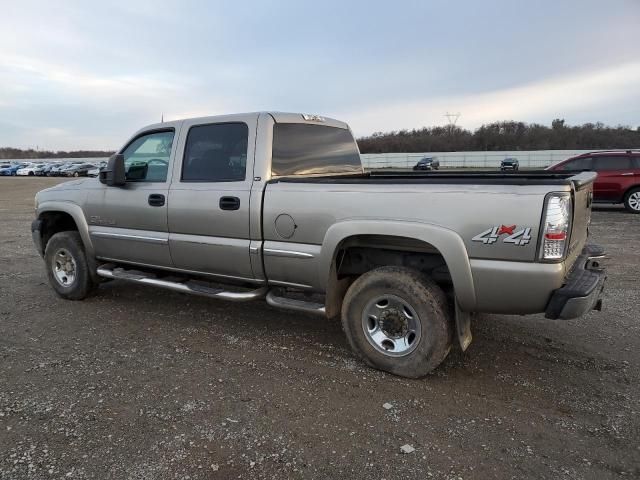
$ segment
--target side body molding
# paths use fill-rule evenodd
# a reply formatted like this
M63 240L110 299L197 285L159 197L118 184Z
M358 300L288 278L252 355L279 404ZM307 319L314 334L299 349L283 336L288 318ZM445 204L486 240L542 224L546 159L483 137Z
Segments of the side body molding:
M89 257L94 257L94 248L90 236L87 222L81 207L75 203L66 201L45 201L39 204L37 212L38 219L44 212L61 212L69 214L74 220L78 228L79 233L81 237L87 253Z
M462 238L454 231L435 225L418 222L381 219L379 220L367 220L351 219L336 223L328 229L323 242L318 265L320 289L326 291L331 265L334 260L338 247L342 242L350 237L358 235L380 235L410 238L424 242L433 246L442 254L450 272L458 303L463 311L474 311L476 300L473 279L468 255Z

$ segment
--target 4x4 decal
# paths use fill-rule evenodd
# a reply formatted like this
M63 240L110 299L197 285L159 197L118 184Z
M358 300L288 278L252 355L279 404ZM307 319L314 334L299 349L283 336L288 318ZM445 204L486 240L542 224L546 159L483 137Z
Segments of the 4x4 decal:
M502 239L502 243L508 243L520 246L524 246L531 242L531 227L522 227L516 231L517 225L501 225L499 226L494 226L473 237L471 241L481 242L486 245L494 244L503 235L508 235Z

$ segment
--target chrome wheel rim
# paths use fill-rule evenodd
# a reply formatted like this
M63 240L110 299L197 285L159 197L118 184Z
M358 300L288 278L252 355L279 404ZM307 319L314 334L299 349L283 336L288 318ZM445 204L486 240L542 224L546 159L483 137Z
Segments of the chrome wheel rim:
M629 196L628 201L629 206L634 210L640 210L640 192L634 192Z
M388 356L397 357L408 355L416 349L421 339L421 322L414 308L405 300L395 295L387 294L377 297L368 302L364 309L362 317L362 327L368 342L378 351Z
M52 259L52 270L54 274L54 277L59 284L64 287L70 287L76 281L76 262L67 249L62 248L57 250Z

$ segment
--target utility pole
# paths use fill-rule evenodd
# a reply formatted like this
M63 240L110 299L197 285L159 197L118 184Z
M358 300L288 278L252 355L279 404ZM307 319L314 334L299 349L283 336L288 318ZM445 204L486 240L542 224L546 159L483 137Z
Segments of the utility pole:
M447 112L444 116L447 117L448 121L449 132L451 133L452 132L454 127L455 127L458 120L461 115L460 112L454 113Z

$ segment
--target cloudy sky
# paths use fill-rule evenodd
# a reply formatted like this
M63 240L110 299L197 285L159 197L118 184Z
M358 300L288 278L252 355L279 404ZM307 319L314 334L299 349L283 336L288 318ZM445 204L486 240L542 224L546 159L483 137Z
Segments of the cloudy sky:
M571 0L343 1L171 1L18 1L0 0L0 146L36 147L51 149L114 149L141 126L164 119L259 110L275 110L319 113L348 121L357 134L443 124L446 112L461 112L459 124L470 129L494 120L512 119L549 124L553 118L562 117L572 124L593 121L640 126L640 0Z

